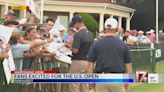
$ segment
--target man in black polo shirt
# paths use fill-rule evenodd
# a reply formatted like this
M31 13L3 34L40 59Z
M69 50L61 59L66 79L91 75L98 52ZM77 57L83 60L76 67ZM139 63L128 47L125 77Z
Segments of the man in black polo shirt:
M88 63L86 60L87 55L89 51L90 47L92 44L94 40L92 33L89 31L88 31L83 22L82 18L79 16L74 16L72 19L72 23L71 21L70 26L73 26L77 31L77 32L74 37L74 42L73 40L72 48L73 56L72 61L69 72L72 73L87 73L87 69ZM82 84L70 84L69 91L70 92L87 92L89 91L87 86L88 85L84 83Z
M110 18L106 20L105 25L105 30L106 32L105 37L104 37L98 41L94 43L89 52L88 56L87 57L88 62L89 60L88 68L88 72L91 73L95 70L95 72L98 73L124 73L125 71L128 73L132 73L132 66L131 55L128 47L124 42L119 39L115 37L115 34L117 30L117 26L118 24L117 20L113 18ZM96 84L96 92L125 92L125 88L126 90L128 86L128 84L122 85L124 84ZM94 68L94 63L96 63L95 69Z

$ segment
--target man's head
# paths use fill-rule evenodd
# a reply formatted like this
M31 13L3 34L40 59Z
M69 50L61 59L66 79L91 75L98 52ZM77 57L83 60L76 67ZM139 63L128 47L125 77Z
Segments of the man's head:
M114 18L108 18L105 22L105 32L108 33L114 33L114 35L116 31L117 33L118 27L118 23L116 19Z
M27 29L26 32L26 36L29 37L33 38L37 38L37 32L36 28L32 27L31 27Z
M138 35L141 36L145 35L144 34L144 33L141 29L139 32L138 30Z
M22 43L22 40L24 40L23 34L18 32L16 33L11 36L11 40L13 44Z
M47 18L49 19L46 19L45 27L46 31L50 31L53 27L55 23L55 21L51 18Z
M125 30L121 27L118 27L118 33L123 33L124 31Z
M72 27L73 27L77 30L78 30L82 27L84 27L84 24L82 18L79 16L74 16L72 19L72 20L69 26Z
M131 35L136 37L137 35L137 30L132 30L131 33Z
M5 20L15 20L16 16L13 10L8 10L5 14Z
M62 37L63 37L67 29L62 25L60 25L59 30L61 38Z
M125 32L125 36L127 36L131 35L132 32L130 30L126 30Z
M37 29L38 35L40 35L41 37L45 36L43 35L46 34L45 28L42 26L37 26L36 31Z

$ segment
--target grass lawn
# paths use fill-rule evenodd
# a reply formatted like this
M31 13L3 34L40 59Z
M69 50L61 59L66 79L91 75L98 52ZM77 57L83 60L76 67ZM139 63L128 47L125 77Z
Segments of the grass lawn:
M157 64L156 68L156 72L159 74L164 74L164 61L160 62L159 64Z
M128 92L164 92L164 83L157 84L153 84L139 83L132 83L134 84L130 84L130 87ZM161 61L158 65L157 63L156 69L156 72L159 74L164 74L164 61L162 63Z

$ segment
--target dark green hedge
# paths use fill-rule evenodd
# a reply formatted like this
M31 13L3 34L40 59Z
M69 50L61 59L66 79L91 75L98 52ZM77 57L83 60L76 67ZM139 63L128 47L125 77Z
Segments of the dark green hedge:
M98 32L99 28L99 26L96 20L90 15L86 13L79 13L79 14L82 18L84 22L84 23L88 29L89 30L93 33L94 37L96 37L96 33Z

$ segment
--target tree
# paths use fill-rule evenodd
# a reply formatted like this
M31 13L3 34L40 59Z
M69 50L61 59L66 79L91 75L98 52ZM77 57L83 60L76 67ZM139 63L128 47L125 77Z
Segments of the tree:
M88 29L89 30L93 33L94 37L96 37L96 33L98 32L99 26L97 22L90 14L84 13L79 13L78 16L79 14L82 18L84 22L84 23Z

